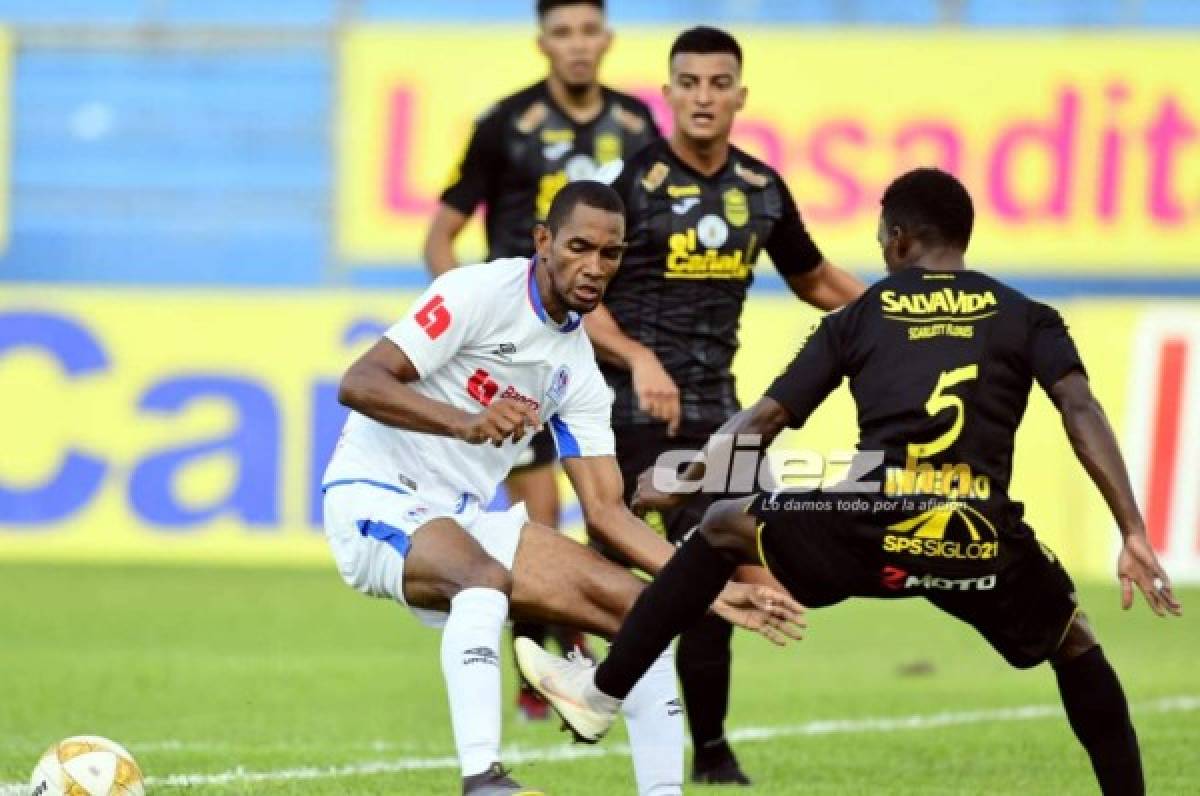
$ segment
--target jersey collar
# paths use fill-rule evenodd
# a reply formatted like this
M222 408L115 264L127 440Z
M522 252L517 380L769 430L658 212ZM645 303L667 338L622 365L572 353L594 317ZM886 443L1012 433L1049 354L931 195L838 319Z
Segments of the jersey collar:
M581 315L573 311L569 311L565 322L560 325L549 316L544 307L536 281L536 268L538 260L536 254L530 261L527 279L527 293L531 307L540 321L562 333L568 333L578 328L581 322Z

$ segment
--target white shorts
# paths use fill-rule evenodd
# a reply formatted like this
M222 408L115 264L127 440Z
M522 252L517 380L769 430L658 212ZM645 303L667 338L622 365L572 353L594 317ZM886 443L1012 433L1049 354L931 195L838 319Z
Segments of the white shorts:
M404 563L414 532L436 518L448 517L460 524L490 556L511 571L527 514L523 502L503 512L485 512L473 501L462 507L442 505L387 485L355 481L340 483L327 489L324 496L324 527L341 576L348 585L369 596L390 598L406 605L403 594ZM433 627L445 625L446 613L409 607L423 623Z

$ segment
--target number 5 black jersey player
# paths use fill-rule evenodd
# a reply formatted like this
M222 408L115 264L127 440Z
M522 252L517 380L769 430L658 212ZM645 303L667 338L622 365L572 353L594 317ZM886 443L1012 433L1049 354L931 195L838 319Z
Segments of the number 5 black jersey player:
M785 426L799 426L843 379L847 379L859 413L860 454L874 465L852 491L847 483L828 491L765 494L715 503L702 524L636 605L603 664L574 691L562 689L560 676L549 686L602 710L627 693L629 678L697 616L739 561L761 560L797 600L818 608L852 597L919 597L972 626L1014 667L1052 664L1069 724L1086 750L1104 794L1144 793L1139 747L1122 688L1076 602L1075 587L1059 562L1022 519L1022 507L1008 495L1015 435L1035 382L1047 393L1059 412L1074 452L1105 499L1124 540L1117 567L1125 609L1131 607L1135 585L1158 615L1182 612L1147 537L1115 437L1092 391L1076 347L1057 312L963 265L973 221L972 201L961 184L946 172L923 168L900 177L885 191L879 235L890 274L844 310L826 316L764 398L721 428L727 434L760 434L767 445ZM652 504L672 501L647 482L641 498ZM549 656L529 657L566 676L570 667ZM593 737L604 723L583 719ZM688 476L704 468L698 460Z

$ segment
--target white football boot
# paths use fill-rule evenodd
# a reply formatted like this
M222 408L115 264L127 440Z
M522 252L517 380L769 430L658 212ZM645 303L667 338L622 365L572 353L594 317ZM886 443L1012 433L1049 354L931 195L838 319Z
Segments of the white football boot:
M515 640L515 652L518 665L526 680L557 712L578 741L591 744L600 740L613 724L620 706L620 701L601 692L594 685L595 664L576 650L569 652L565 659L550 654L528 638L520 637Z

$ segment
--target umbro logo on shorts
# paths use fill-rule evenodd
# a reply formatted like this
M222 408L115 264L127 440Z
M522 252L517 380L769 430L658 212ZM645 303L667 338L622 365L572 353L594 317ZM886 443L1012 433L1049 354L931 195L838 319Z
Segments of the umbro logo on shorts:
M497 653L492 649L488 647L478 647L465 650L463 653L463 665L468 665L480 663L499 666Z

